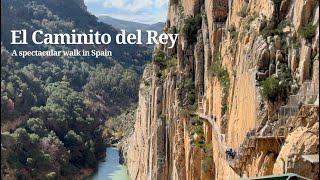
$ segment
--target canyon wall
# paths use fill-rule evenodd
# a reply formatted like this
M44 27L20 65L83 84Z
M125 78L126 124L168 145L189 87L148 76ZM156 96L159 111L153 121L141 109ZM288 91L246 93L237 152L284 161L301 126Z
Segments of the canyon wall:
M155 48L152 63L146 67L140 86L135 131L128 141L127 161L130 177L137 180L152 179L186 179L190 180L203 179L238 179L242 177L252 177L293 172L314 179L318 179L318 163L311 160L314 155L319 155L319 102L319 72L319 32L318 28L319 18L319 2L314 0L265 0L169 0L168 16L164 32L171 33L180 33L178 43L171 49L162 45Z

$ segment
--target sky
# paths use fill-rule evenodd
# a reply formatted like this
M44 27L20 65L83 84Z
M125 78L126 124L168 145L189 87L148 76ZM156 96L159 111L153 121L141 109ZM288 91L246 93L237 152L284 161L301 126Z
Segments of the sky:
M114 18L130 21L138 22L147 24L151 24L159 22L165 22L166 20L168 4L168 0L84 0L89 12L97 16L106 15L110 16Z

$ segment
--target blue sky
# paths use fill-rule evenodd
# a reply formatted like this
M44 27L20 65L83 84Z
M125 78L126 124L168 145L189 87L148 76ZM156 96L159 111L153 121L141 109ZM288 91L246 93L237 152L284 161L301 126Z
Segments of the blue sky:
M160 22L165 22L166 20L168 4L168 0L84 0L88 8L88 11L97 16L102 15L107 15L115 18L143 23L150 24Z

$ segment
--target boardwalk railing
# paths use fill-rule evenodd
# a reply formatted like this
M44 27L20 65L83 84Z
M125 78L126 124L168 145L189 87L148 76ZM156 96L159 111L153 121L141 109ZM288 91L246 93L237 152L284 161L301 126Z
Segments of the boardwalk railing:
M289 96L289 98L288 102L285 106L281 106L279 110L278 118L281 119L287 119L290 117L296 116L298 114L300 107L304 104L313 104L316 100L319 93L319 84L314 83L309 81L305 81L300 88L298 93L295 95L293 95Z

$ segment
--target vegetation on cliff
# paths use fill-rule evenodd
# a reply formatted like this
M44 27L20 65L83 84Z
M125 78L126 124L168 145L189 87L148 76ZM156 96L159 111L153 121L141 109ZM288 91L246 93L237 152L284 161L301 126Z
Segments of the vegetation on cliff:
M202 18L201 14L197 14L197 15L193 17L189 17L185 19L185 23L183 28L182 31L186 38L190 44L194 44L197 40L197 36L198 31L201 27L202 22Z

